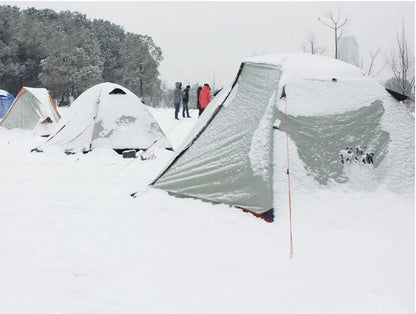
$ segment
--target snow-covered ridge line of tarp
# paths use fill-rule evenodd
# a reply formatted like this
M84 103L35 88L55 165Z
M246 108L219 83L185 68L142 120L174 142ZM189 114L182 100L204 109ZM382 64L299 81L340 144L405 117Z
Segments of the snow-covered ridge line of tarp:
M198 119L198 121L190 131L180 146L176 149L176 153L172 157L170 161L168 162L164 168L156 178L157 178L169 168L171 164L188 146L192 144L192 142L199 132L201 132L209 122L212 116L219 106L221 106L231 91L232 87L231 83L227 88L225 88L219 93L215 96L206 108L203 113ZM232 98L232 95L228 96ZM178 124L182 122L177 122ZM175 126L171 127L174 128Z
M225 88L213 98L211 102L206 108L203 113L199 118L198 122L195 126L190 132L184 141L182 145L178 150L179 151L183 150L189 143L201 130L209 121L212 115L216 111L219 106L221 106L231 91L232 85Z
M290 81L290 78L315 79L332 79L333 77L346 80L347 79L356 79L364 77L364 73L357 67L339 60L322 56L314 55L303 53L294 53L292 54L283 54L259 56L246 59L242 61L245 62L263 64L281 67L282 71L286 72L287 80ZM281 80L285 81L282 76Z
M391 97L378 82L367 76L357 67L339 60L322 56L300 53L298 54L289 54L262 56L255 57L247 59L243 62L262 64L279 67L282 71L282 73L279 84L279 94L281 95L284 87L287 98L287 113L294 116L307 116L336 114L359 109L368 106L376 100L389 101ZM280 103L278 107L281 112L285 111L285 107Z

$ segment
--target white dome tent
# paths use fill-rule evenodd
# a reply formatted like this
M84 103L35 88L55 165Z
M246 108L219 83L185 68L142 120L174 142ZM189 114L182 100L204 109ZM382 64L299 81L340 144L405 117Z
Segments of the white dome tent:
M152 185L179 197L190 197L242 208L269 221L274 220L274 210L287 199L289 174L294 190L301 186L310 189L346 184L352 189L371 190L382 184L394 191L412 191L414 187L414 118L402 103L395 100L379 83L364 75L360 69L352 65L322 56L303 54L289 54L255 57L243 62L234 83L218 95L207 108L185 142L168 165L154 181Z
M37 148L38 151L45 151L52 146L61 148L67 153L88 152L98 147L108 147L117 151L145 149L153 144L162 148L171 149L171 144L152 115L138 97L126 88L117 84L106 82L93 86L80 95L72 104L48 140Z

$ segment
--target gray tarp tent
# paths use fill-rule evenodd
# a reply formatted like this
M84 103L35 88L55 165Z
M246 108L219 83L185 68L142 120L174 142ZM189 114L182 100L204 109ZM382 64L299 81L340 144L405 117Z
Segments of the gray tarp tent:
M361 163L376 169L387 155L389 143L392 139L389 132L383 129L382 122L387 106L393 106L398 104L376 81L364 76L358 68L330 58L300 54L248 60L243 62L233 85L220 93L208 107L178 153L152 184L177 196L198 198L216 203L224 203L247 210L269 221L273 220L277 194L281 192L275 181L285 176L286 136L286 117L288 122L288 135L290 142L295 148L291 155L295 165L302 164L294 174L301 181L312 180L318 186L348 182L348 176L344 169L347 162ZM400 114L412 130L412 121L403 107ZM285 107L290 107L286 116Z

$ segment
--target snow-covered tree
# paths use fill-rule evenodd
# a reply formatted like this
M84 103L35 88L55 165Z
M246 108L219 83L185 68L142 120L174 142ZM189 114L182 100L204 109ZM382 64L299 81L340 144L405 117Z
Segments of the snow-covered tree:
M19 74L20 67L18 55L21 50L19 44L19 35L21 24L21 13L17 7L4 6L0 6L0 85L2 89L6 89L13 94L17 93L21 87L20 83Z
M59 40L63 37L63 33L60 27L58 27L57 23L59 15L52 10L47 9L43 10L37 10L33 8L29 8L22 12L22 16L21 27L19 37L19 48L20 52L18 55L20 67L19 73L20 85L36 87L40 87L42 84L39 80L39 75L42 70L40 62L53 52L59 45Z
M42 60L41 65L43 71L39 74L39 78L42 83L55 97L70 96L76 97L86 89L94 85L103 81L101 74L101 70L97 61L92 59L84 49L79 47L75 47L67 52L55 53Z
M122 45L125 39L125 32L123 28L108 21L100 20L94 20L92 23L94 34L99 44L101 58L103 65L103 72L102 74L104 81L118 83L122 83L123 78L122 51L121 52Z
M126 34L122 27L103 20L90 20L82 13L66 11L57 13L49 9L40 10L33 8L22 10L16 7L6 6L0 6L0 80L1 88L16 94L22 86L41 87L47 87L55 98L71 96L75 97L89 87L104 80L125 85L139 96L148 98L150 102L156 102L156 96L160 94L160 84L158 68L162 57L161 49L154 44L152 38L144 35Z
M137 34L127 33L125 40L122 46L122 54L123 84L137 94L138 96L143 98L145 96L150 97L154 92L155 87L159 88L160 86L158 67L163 58L162 55L161 49L155 45L151 37Z
M100 54L99 44L93 33L89 22L84 15L77 13L72 13L67 11L60 14L60 19L57 26L62 30L58 38L53 39L56 45L51 49L52 51L47 57L42 60L40 65L42 70L38 77L42 84L56 97L62 97L62 95L72 96L75 98L86 89L94 85L103 81L102 74L102 64Z

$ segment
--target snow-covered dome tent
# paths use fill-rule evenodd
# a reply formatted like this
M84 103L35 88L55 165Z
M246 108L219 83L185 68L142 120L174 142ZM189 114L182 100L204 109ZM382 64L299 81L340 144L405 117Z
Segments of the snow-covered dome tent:
M8 129L12 129L17 128L31 130L40 135L49 135L50 131L55 124L59 121L61 117L52 98L46 88L39 88L23 87L19 92L14 101L0 123L0 125Z
M48 139L36 149L40 151L46 151L50 146L61 147L66 153L87 152L99 147L109 147L119 152L132 149L144 149L155 143L155 145L164 148L171 149L171 144L152 115L138 97L126 88L117 84L106 82L94 86L83 92L72 104Z
M292 192L335 187L357 189L362 191L385 187L396 192L414 191L414 118L404 105L393 98L379 83L365 75L359 68L341 61L321 56L305 54L288 54L255 57L243 61L233 84L222 92L211 102L190 134L171 161L151 185L181 197L190 197L242 208L269 221L274 220L274 210L287 200L289 174Z
M6 91L0 89L0 119L2 119L7 112L10 107L15 99L15 98L13 95Z

